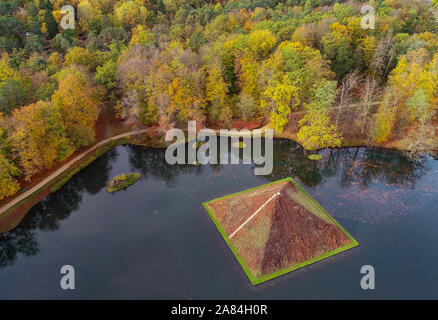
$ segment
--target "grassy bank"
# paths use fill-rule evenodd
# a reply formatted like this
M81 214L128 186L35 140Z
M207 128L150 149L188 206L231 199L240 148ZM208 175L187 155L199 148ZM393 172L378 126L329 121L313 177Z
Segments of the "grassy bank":
M50 192L53 193L59 190L63 186L75 175L94 161L116 147L122 145L129 143L129 138L123 138L118 140L114 140L98 148L88 157L82 162L78 164L70 171L62 175L55 181L50 189Z
M100 146L79 160L74 163L64 172L45 184L17 203L2 213L0 213L0 233L6 232L16 227L25 215L33 206L51 193L58 191L60 189L71 179L78 173L97 159L113 149L121 145L137 145L158 148L163 148L167 147L168 143L164 141L164 137L160 135L156 135L150 136L142 133L139 135L134 135L110 141Z

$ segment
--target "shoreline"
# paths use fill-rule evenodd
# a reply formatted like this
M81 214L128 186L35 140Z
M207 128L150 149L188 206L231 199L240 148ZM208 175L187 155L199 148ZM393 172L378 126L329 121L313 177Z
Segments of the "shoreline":
M150 127L148 128L141 128L108 138L97 143L83 152L76 155L66 163L62 165L54 171L49 171L47 175L38 183L22 193L11 197L0 209L0 234L14 229L21 221L30 209L37 203L58 190L79 172L91 163L115 148L122 145L134 145L155 148L164 148L171 144L164 141L163 136L152 135L145 135L155 128ZM406 150L396 145L383 146L373 145L368 145L364 143L355 143L351 141L343 141L343 145L338 149L345 148L375 148L402 152ZM278 133L274 132L274 139L284 139L291 140L301 145L293 134ZM270 129L268 124L260 129L264 137L264 130ZM219 128L214 130L218 136L221 136ZM144 136L139 141L135 137L140 135ZM308 150L303 147L304 151L313 152ZM191 142L186 139L185 143ZM226 136L231 137L234 135L227 135Z

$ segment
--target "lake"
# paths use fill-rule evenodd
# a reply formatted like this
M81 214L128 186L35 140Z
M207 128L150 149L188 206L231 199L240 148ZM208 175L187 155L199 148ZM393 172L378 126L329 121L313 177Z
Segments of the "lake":
M164 150L133 146L120 146L97 160L78 174L61 189L33 207L16 228L0 235L0 299L255 299L438 299L438 166L438 161L428 156L421 162L412 162L396 151L366 148L348 148L322 151L323 159L315 163L307 159L308 153L292 140L274 140L274 170L269 176L254 176L254 165L167 165L164 160ZM252 285L202 206L202 202L287 177L293 177L359 242L361 246L256 286ZM105 189L107 182L116 174L141 171L142 179L126 190L111 195ZM376 290L362 290L360 269L364 265L373 265L376 275ZM64 291L60 286L62 265L72 265L75 269L76 289Z

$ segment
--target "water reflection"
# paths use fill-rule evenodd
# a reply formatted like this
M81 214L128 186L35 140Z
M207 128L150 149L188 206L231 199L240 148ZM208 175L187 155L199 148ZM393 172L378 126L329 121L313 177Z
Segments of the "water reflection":
M136 146L128 146L129 156L129 162L133 171L142 173L142 179L152 178L165 181L168 187L173 187L177 185L178 177L182 174L188 174L201 175L203 171L203 166L199 165L170 165L165 162L165 151L160 149L145 148Z
M77 210L82 199L82 194L85 192L89 194L96 194L105 187L108 180L112 163L116 160L118 155L117 150L113 150L91 164L78 174L57 192L49 196L34 206L25 216L19 225L14 229L8 232L0 234L0 268L11 265L16 261L18 254L22 254L26 256L37 254L39 250L37 242L35 238L36 230L47 231L58 230L60 222L69 218L72 213Z
M319 161L312 161L307 158L308 152L291 140L274 140L274 168L272 174L265 178L272 181L291 176L298 179L302 184L311 189L329 212L336 212L335 216L376 223L381 218L396 213L411 212L421 204L421 199L430 200L436 193L436 171L431 171L430 163L435 160L429 158L422 162L413 162L397 152L372 148L350 148L322 151L323 159ZM20 254L28 256L37 254L39 250L36 235L38 230L47 231L58 230L61 221L68 219L79 207L84 194L95 195L104 189L110 177L112 167L119 155L116 149L97 160L78 174L60 190L45 199L32 208L15 230L0 234L0 268L13 265ZM165 161L165 150L131 146L125 146L129 156L128 160L131 170L143 173L142 179L153 179L165 182L169 188L177 187L180 175L206 176L207 181L211 173L205 174L206 168L213 168L215 173L224 169L224 165L168 165ZM345 210L338 210L349 199L356 199L345 206ZM423 177L427 177L421 186L416 186ZM361 210L364 206L371 208L372 212ZM247 168L240 173L247 176Z
M309 187L313 187L323 183L328 178L334 176L338 176L340 185L347 188L354 184L359 184L362 189L368 188L370 184L377 181L390 185L408 186L414 188L416 181L428 172L427 161L420 162L410 160L397 151L374 148L348 148L328 150L323 151L323 159L319 161L311 161L306 157L310 154L297 144L292 144L287 140L277 140L274 146L274 169L272 175L268 178L271 180L276 180L286 176L298 177L302 183Z

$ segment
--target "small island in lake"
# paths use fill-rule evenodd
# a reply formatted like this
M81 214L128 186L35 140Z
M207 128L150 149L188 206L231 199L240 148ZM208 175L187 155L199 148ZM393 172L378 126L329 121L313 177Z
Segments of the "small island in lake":
M318 154L312 154L308 156L309 161L310 160L317 161L322 159L322 155Z
M123 174L116 176L112 178L107 187L107 191L111 193L119 191L125 189L131 185L138 181L141 175L140 173L131 173L129 174Z

